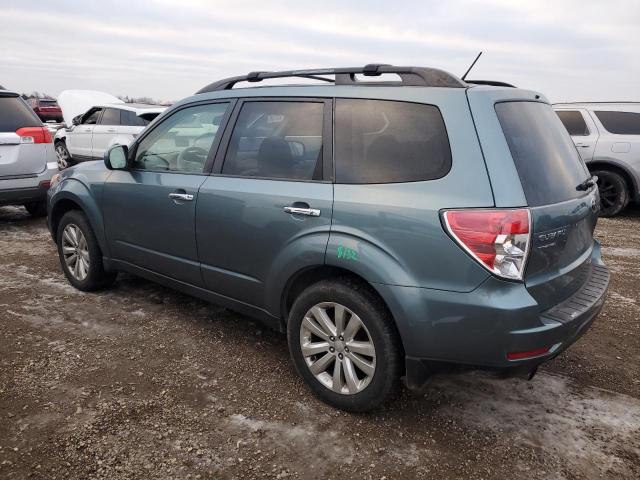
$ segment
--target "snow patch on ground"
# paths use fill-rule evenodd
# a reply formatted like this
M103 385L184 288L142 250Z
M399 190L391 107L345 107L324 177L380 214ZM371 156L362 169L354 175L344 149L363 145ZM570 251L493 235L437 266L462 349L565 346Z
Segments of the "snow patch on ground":
M624 461L630 457L640 457L640 400L624 395L593 387L574 389L569 379L555 375L540 373L531 381L495 379L478 375L461 376L434 381L434 385L446 391L455 398L445 409L452 415L474 425L501 433L505 432L515 437L517 442L525 443L559 456L587 478L606 477L614 472L625 477L632 475Z
M296 450L300 453L300 457L308 469L321 473L326 462L338 462L342 464L352 464L354 459L354 451L351 442L337 431L333 430L320 430L314 423L308 423L293 425L287 422L249 418L241 414L235 414L228 417L229 423L232 428L260 434L269 438L274 444ZM309 457L308 452L313 451L317 453L313 457Z

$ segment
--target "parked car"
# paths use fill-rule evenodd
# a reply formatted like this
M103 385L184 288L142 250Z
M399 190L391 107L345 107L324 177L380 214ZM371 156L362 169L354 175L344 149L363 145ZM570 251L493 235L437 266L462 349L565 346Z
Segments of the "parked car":
M84 164L58 174L49 196L49 227L58 248L62 269L71 284L82 291L110 286L119 271L129 272L250 315L286 332L293 362L306 383L321 399L342 410L361 411L377 407L395 390L402 375L410 388L420 388L435 370L455 364L531 376L541 363L560 354L589 328L602 306L610 277L593 234L598 214L598 192L591 176L550 104L538 93L509 87L479 86L437 69L372 65L365 67L251 74L219 81L173 106L130 145L111 147L102 163ZM336 77L333 85L279 86L233 89L238 82L300 76L316 78ZM384 74L399 74L399 81L370 82Z
M165 110L164 106L125 103L117 98L103 92L83 91L63 91L58 98L63 111L65 123L71 127L58 130L55 136L55 146L59 167L63 169L71 165L84 161L101 159L107 149L114 145L129 145L155 117Z
M51 135L30 107L17 93L0 89L0 206L9 205L24 205L30 214L36 216L46 216L46 193L52 177L58 170Z
M62 112L55 99L37 98L29 98L28 103L36 114L41 120L43 122L62 122L63 120Z
M600 215L607 217L618 215L630 202L640 203L640 103L626 102L605 103L600 101L589 103L575 103L555 104L554 109L569 132L580 154L592 174L598 177L601 205Z

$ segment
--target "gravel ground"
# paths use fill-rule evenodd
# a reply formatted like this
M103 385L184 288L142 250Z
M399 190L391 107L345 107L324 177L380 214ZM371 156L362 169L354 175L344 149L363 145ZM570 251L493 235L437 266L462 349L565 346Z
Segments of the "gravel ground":
M359 416L336 411L314 399L298 378L288 358L285 338L240 315L124 274L112 289L91 295L74 290L64 279L44 221L31 219L22 208L0 207L0 479L240 478L466 478L504 479L640 478L640 210L632 210L614 220L601 220L597 232L612 273L612 286L604 310L592 329L572 348L545 366L532 381L495 379L478 373L435 378L425 396L404 392L381 411Z

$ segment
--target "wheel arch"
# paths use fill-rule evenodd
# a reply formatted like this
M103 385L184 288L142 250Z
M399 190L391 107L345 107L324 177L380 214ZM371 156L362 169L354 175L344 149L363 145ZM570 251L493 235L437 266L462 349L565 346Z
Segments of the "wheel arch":
M392 320L393 325L401 341L401 346L404 356L404 342L393 311L390 304L375 286L360 275L346 268L327 265L319 265L300 270L290 277L286 283L281 296L281 315L283 320L283 324L286 325L291 308L296 298L307 288L317 282L330 279L347 279L352 282L356 283L366 290L379 300L381 304L386 310Z
M56 234L60 222L65 213L71 210L79 210L84 214L92 228L97 240L103 255L108 255L107 244L104 232L101 210L85 186L79 182L69 178L65 183L64 187L65 189L56 193L51 202L49 223L51 235L56 243L57 241Z
M634 174L625 166L618 162L608 159L596 159L593 161L586 164L590 172L593 172L599 170L606 170L615 172L622 176L629 190L630 196L633 199L637 202L640 200L640 193L638 184L638 180Z

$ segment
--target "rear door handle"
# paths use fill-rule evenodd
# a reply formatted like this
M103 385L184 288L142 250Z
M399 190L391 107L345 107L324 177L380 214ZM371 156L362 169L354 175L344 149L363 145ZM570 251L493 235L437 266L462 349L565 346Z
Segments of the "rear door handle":
M107 132L110 133L114 133L117 131L114 129L108 129Z
M320 216L321 212L319 209L307 208L294 207L290 206L287 206L283 208L286 213L318 217Z
M191 201L194 199L194 195L185 193L170 193L169 196L170 199L175 200L187 201Z

